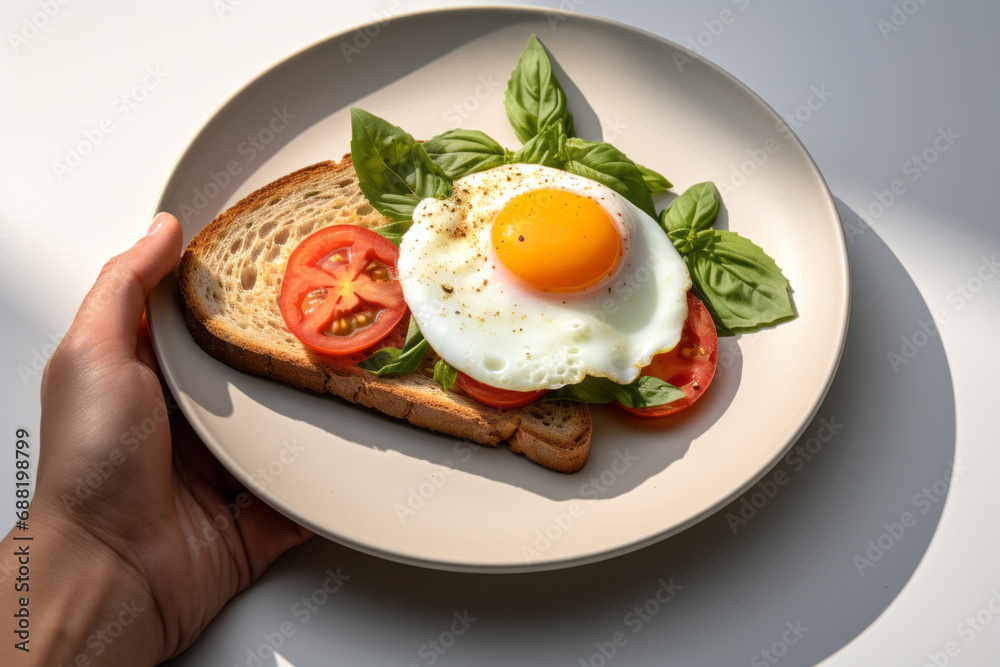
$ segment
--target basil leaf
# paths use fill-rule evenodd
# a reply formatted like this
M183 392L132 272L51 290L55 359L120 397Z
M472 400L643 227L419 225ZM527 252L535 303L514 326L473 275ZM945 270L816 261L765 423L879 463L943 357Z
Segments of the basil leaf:
M668 237L680 254L685 255L691 252L709 247L715 240L715 230L710 228L698 231L688 228L683 228L674 230L668 232Z
M631 393L632 402L618 401L625 407L637 408L642 407L652 407L667 404L683 398L687 395L684 391L659 378L648 376L640 376L630 387L635 386L642 400L635 400Z
M458 375L458 371L443 359L439 359L436 363L434 369L433 379L441 385L446 391L451 389L457 380Z
M423 144L432 161L443 169L447 176L455 180L467 175L502 165L509 161L509 151L489 136L479 130L454 129L435 136Z
M371 231L378 233L386 238L396 246L399 247L402 237L412 224L411 220L394 222L374 228Z
M672 183L661 174L645 166L635 163L641 175L651 194L655 194L667 191L673 187Z
M575 138L571 138L565 141L569 159L563 168L567 171L599 182L614 190L654 218L656 215L650 192L638 167L622 152L610 144L602 142L596 142Z
M664 211L660 215L661 226L665 229L680 252L689 252L692 248L682 248L684 238L693 246L698 232L705 230L713 225L720 208L720 200L714 183L710 181L696 184L688 188Z
M513 154L511 159L513 163L535 164L558 168L562 168L568 159L567 139L562 130L562 124L560 122L545 128L527 142L517 151Z
M736 334L723 324L721 318L707 297L699 287L697 283L692 278L692 285L691 289L692 293L701 300L712 317L716 329L717 335L722 337L733 336Z
M587 403L604 403L615 402L630 408L650 407L667 404L685 397L683 391L658 378L650 376L640 376L631 384L623 385L606 378L587 376L582 382L549 391L545 398L561 399Z
M352 128L351 151L353 164L357 173L360 188L370 204L389 220L404 221L412 219L413 209L422 199L430 197L444 198L450 195L452 188L451 181L442 169L431 160L423 146L402 129L357 107L351 107Z
M366 359L358 363L359 367L374 373L378 377L396 377L409 374L415 371L430 349L429 345L416 325L415 321L411 316L407 337L402 349L392 347L382 348Z
M573 118L567 108L566 95L554 74L548 56L536 37L532 35L520 56L508 82L504 98L504 105L508 119L521 143L526 143L549 125L562 121L564 130L569 137L575 134Z
M690 252L685 256L693 283L718 324L732 332L739 333L749 332L795 317L789 293L789 283L775 262L759 246L731 231L715 230L713 241L708 247Z

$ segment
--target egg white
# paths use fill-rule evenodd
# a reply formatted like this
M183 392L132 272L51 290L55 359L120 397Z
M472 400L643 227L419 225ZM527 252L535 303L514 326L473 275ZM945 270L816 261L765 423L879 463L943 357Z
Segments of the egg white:
M450 199L426 199L416 207L413 224L401 241L398 269L404 297L425 339L445 361L476 380L501 388L521 391L554 388L579 382L587 375L606 377L621 383L631 383L655 355L677 345L687 315L686 294L691 284L686 265L656 221L609 188L591 180L544 166L513 164L473 174L455 182ZM601 284L577 293L544 293L526 284L504 267L493 249L491 231L493 218L513 198L536 189L564 190L594 199L610 213L622 236L625 253L617 271Z

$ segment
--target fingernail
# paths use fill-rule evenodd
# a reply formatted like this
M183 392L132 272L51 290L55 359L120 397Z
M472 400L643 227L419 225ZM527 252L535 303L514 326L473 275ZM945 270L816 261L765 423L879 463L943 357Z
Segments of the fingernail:
M154 234L166 221L169 214L165 212L160 212L154 217L150 226L147 231L146 236Z

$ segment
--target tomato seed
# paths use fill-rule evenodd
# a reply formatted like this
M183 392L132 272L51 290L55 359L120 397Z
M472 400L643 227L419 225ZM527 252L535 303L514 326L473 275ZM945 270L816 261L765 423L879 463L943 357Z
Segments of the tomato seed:
M327 298L328 292L326 288L320 288L311 291L304 297L300 307L303 314L307 314L313 310Z
M377 314L369 310L365 310L348 316L333 320L330 326L329 333L339 336L349 336L359 329L374 323L377 318Z

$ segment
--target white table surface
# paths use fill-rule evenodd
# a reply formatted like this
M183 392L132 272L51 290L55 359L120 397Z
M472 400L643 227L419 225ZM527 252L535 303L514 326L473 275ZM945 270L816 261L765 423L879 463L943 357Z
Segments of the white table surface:
M170 665L813 665L995 665L1000 658L1000 540L997 519L997 332L1000 308L1000 233L994 208L1000 135L996 128L999 7L985 2L850 1L828 4L746 0L653 3L634 0L565 0L529 3L610 18L690 46L738 77L792 123L829 183L848 231L853 287L851 325L838 378L799 444L804 449L763 478L786 482L757 497L753 515L740 500L678 536L628 556L570 570L514 576L455 574L394 565L317 538L281 558L260 581L226 607L195 645ZM104 261L143 233L163 179L202 123L234 92L274 62L318 40L385 14L460 3L368 0L338 3L315 0L176 0L165 2L6 0L2 9L0 217L0 318L4 353L0 422L12 445L18 425L37 432L39 375L34 371L58 340ZM111 122L97 147L67 174L53 166L105 117ZM350 579L313 612L302 605L338 569ZM663 580L680 587L667 605L654 602ZM120 99L145 79L149 90L130 108ZM13 478L13 455L0 457L0 480Z

